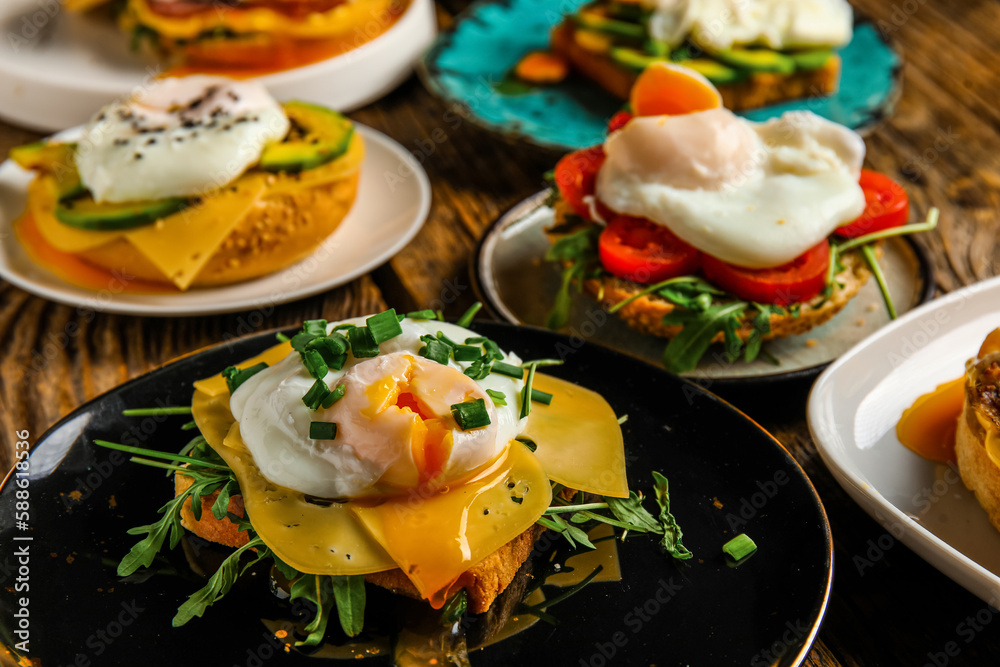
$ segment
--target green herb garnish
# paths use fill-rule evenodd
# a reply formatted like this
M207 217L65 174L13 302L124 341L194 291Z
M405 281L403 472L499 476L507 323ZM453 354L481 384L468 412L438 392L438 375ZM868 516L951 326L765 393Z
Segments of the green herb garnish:
M335 440L337 432L337 424L332 422L310 421L309 435L310 439L319 440Z
M484 399L476 399L472 401L450 405L451 412L460 428L464 431L466 431L487 426L491 423Z
M366 322L368 330L376 346L397 336L402 334L402 329L394 309L391 309L367 318Z
M190 407L176 406L178 407L172 406L168 407L129 409L121 411L123 416L133 417L150 416L173 415L189 415L193 412Z
M523 379L524 375L524 368L500 361L495 361L492 365L492 372L517 379Z
M325 410L329 408L343 397L346 390L346 385L340 384L327 395L322 401L322 406Z
M443 365L447 365L449 361L451 353L451 348L447 345L434 337L429 335L420 336L420 340L424 342L425 346L420 349L418 353L421 356Z
M350 342L352 352L356 358L370 358L379 355L379 348L372 334L371 330L367 327L355 327L347 330L347 336Z
M751 538L743 532L725 543L722 548L723 552L729 556L735 561L739 561L745 558L757 550L757 546Z
M486 392L497 406L507 406L505 393L495 390L491 389L487 389Z

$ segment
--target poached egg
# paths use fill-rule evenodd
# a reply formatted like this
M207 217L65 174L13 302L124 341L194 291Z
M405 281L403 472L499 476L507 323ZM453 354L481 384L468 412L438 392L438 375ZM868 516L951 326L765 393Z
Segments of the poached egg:
M523 429L526 421L519 418L519 397L524 381L493 373L476 382L462 372L473 363L450 360L446 366L420 356L421 336L434 335L439 331L460 344L477 333L443 322L405 319L401 322L402 334L382 343L378 357L358 360L351 354L341 370L330 370L324 379L330 388L344 385L344 397L327 409L312 411L301 400L314 382L296 352L245 381L233 394L229 406L238 423L243 441L263 475L273 483L314 496L326 498L358 498L404 492L429 483L441 487L464 478L496 458ZM491 421L487 426L463 431L454 421L450 405L482 399ZM326 421L338 424L334 440L317 440L309 438L310 422ZM504 393L506 405L496 405L486 389ZM328 324L329 331L339 324L365 325L364 318ZM514 354L504 354L504 362L518 366L522 361Z
M723 261L748 268L776 267L791 261L830 235L836 228L857 218L865 208L865 196L858 182L866 147L859 134L810 112L796 111L762 123L749 122L721 107L684 115L636 117L605 141L606 158L596 182L596 198L615 212L645 218L664 226L688 244Z
M87 124L77 145L76 160L82 182L98 202L129 202L204 194L230 183L259 161L265 146L285 138L291 125L281 106L261 84L251 81L236 81L222 77L198 75L189 77L154 80L129 97L106 106Z
M698 45L711 50L727 50L735 46L760 45L776 50L841 46L851 41L853 26L853 12L846 0L643 0L643 7L652 10L648 25L650 36L675 48L689 38Z

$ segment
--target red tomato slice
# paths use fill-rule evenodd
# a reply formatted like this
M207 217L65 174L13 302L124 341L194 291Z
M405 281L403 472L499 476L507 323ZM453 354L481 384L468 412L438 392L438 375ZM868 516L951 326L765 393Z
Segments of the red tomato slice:
M650 284L695 272L700 264L700 253L694 248L678 238L665 227L645 219L619 215L611 220L599 237L599 256L604 268L614 275L642 284Z
M836 229L834 233L848 238L852 238L906 224L909 217L909 204L908 197L902 186L883 174L863 168L859 182L864 191L866 202L865 210L858 219Z
M609 134L622 128L634 117L632 113L623 110L618 112L612 116L607 125L607 133Z
M787 305L808 300L820 293L825 286L830 259L829 242L824 240L792 261L779 267L760 269L752 269L736 266L707 255L702 256L702 270L709 281L743 299L763 303Z
M555 183L563 198L576 212L587 220L591 220L590 209L584 202L584 197L593 195L595 190L597 174L604 162L605 158L603 147L599 145L571 153L565 156L557 163L554 173Z

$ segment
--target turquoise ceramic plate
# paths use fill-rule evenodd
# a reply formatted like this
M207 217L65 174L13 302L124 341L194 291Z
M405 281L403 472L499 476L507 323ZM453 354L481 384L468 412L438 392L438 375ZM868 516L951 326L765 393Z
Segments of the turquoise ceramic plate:
M419 64L417 69L427 88L446 101L468 107L471 121L507 137L558 150L571 150L603 142L606 121L622 104L591 82L572 76L560 85L532 89L524 94L503 94L496 89L525 52L547 48L549 32L565 13L574 11L583 0L488 0L472 4L458 19L452 29L441 34ZM852 42L841 51L842 73L839 91L833 97L794 101L744 113L749 119L761 121L794 109L806 109L862 132L890 113L899 93L900 56L881 38L875 25L863 19L856 24Z

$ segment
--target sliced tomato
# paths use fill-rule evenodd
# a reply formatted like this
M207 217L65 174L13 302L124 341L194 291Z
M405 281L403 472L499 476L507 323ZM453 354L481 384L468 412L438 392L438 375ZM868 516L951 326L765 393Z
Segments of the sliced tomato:
M634 117L632 113L623 110L618 112L612 116L607 125L607 133L609 134L622 128Z
M906 224L909 217L909 199L903 187L884 174L863 168L859 182L864 192L866 203L865 210L859 218L852 222L836 229L834 233L848 238L852 238Z
M571 153L563 157L557 164L554 172L555 182L564 200L580 215L586 219L591 220L590 209L584 201L585 197L593 195L595 190L597 175L605 159L605 154L602 146L598 145Z
M774 268L752 269L736 266L707 255L702 256L702 270L709 281L743 299L770 304L787 305L808 300L819 294L825 286L830 259L829 242L824 240L789 263Z
M665 227L642 218L619 215L611 220L601 234L599 240L599 256L604 268L616 276L639 283L650 284L695 272L700 265L700 252L677 237Z

